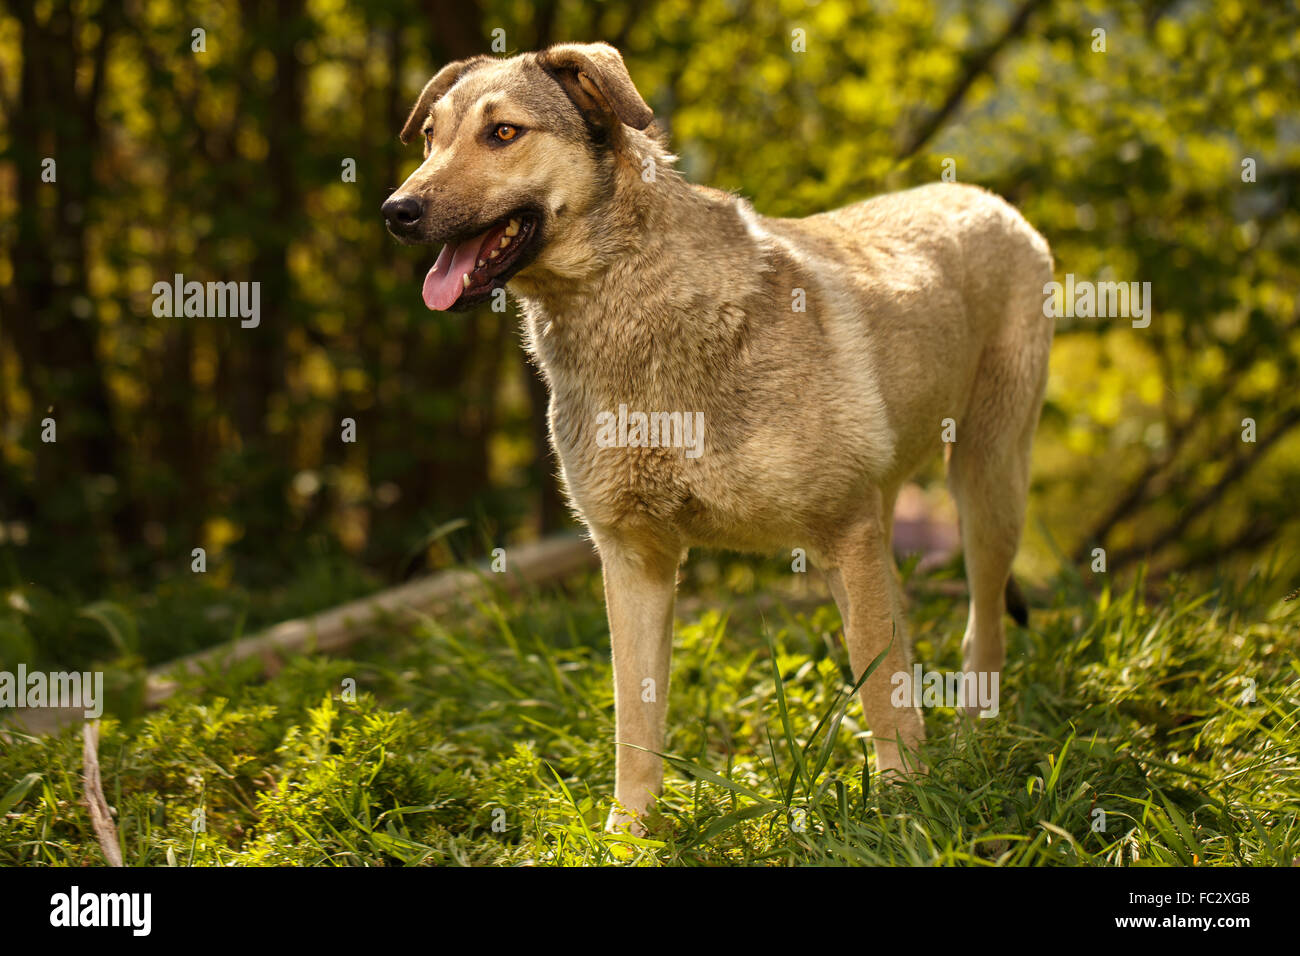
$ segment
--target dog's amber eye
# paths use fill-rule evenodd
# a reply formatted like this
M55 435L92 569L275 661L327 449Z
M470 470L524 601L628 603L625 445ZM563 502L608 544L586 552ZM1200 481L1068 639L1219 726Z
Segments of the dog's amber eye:
M519 129L509 124L500 124L496 126L493 134L496 139L502 142L508 142L517 137Z

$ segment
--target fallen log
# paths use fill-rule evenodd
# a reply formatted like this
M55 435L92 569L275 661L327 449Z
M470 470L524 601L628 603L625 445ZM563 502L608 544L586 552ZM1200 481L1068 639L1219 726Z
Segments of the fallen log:
M428 613L486 593L488 578L496 578L508 592L517 592L525 587L553 583L579 571L594 570L600 563L591 542L575 535L559 535L508 550L505 573L493 574L487 561L472 570L460 569L443 571L325 611L280 623L259 633L179 658L151 669L146 679L145 706L153 709L175 694L179 686L174 677L179 672L195 674L214 667L222 671L247 658L259 659L264 672L269 663L291 655L312 652L335 653L363 637L368 626L384 616L413 611ZM901 554L916 549L926 554L921 567L941 563L950 557L956 533L937 522L902 512L895 525L895 550ZM34 733L48 733L85 720L82 708L76 707L25 711L10 718L12 726ZM955 595L965 592L963 582L938 582L933 588Z
M174 677L178 672L194 674L213 668L224 670L251 657L264 662L305 652L332 653L342 650L365 634L367 627L383 617L412 611L427 613L488 593L490 579L514 594L526 587L553 583L580 571L595 569L599 564L597 554L588 539L563 534L507 550L505 570L494 575L486 561L472 570L458 569L440 572L325 611L280 623L259 633L173 660L148 671L144 705L153 709L172 696L179 686ZM48 733L84 720L83 709L75 707L24 711L12 718L14 726L33 733Z

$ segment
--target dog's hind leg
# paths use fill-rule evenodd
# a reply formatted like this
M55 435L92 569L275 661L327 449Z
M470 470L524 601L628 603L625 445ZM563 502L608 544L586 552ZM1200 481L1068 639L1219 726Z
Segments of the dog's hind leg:
M1041 404L1045 359L1036 348L1015 344L992 344L983 353L974 390L949 458L949 484L957 503L970 597L969 617L963 641L963 668L966 673L1000 675L1005 655L1004 617L1010 572L1023 527L1030 472L1030 450ZM978 704L967 703L966 710L973 715L981 710Z
M914 752L924 738L924 724L919 710L909 701L896 708L892 701L893 674L904 673L910 676L911 652L892 555L889 550L889 519L884 511L891 503L877 490L858 521L849 523L826 552L827 579L843 619L845 640L855 681L883 651L884 658L859 691L867 724L873 735L878 774L903 774L924 769Z

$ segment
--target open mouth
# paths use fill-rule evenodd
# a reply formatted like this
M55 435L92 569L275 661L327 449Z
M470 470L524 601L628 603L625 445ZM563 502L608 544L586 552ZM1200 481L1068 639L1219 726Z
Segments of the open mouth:
M422 292L424 302L429 309L439 311L472 306L487 299L496 288L502 287L515 272L525 264L524 257L536 239L538 218L520 210L503 219L484 232L469 238L448 241L424 280Z

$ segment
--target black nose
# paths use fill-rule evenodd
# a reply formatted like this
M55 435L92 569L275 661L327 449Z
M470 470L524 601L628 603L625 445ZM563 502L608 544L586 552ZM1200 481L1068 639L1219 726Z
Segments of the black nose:
M422 204L420 200L413 197L390 197L381 207L382 213L391 226L400 229L405 229L411 227L419 221L422 215Z

